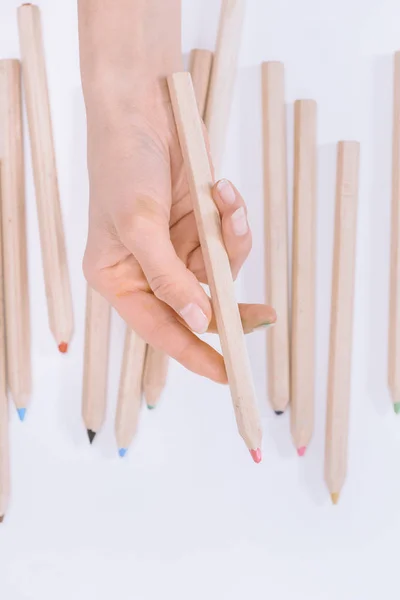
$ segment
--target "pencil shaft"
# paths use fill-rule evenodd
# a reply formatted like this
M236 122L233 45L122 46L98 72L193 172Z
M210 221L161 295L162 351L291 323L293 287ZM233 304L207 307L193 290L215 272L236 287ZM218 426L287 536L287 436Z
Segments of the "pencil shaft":
M9 441L8 424L8 408L6 374L6 353L4 317L4 302L3 279L3 255L2 251L3 243L0 227L0 518L4 517L9 503L10 485ZM1 185L0 187L0 201L2 194ZM1 73L0 84L2 85L2 75ZM0 175L1 175L2 166L0 163ZM0 183L3 178L0 176Z
M71 338L73 326L72 303L58 186L54 147L41 28L40 13L37 6L25 4L18 9L19 34L23 69L22 71L26 102L38 215L44 273L50 328L58 344L67 344Z
M263 103L264 178L265 210L265 256L267 303L275 308L278 315L277 324L267 334L269 399L275 411L284 411L290 400L290 369L288 283L288 233L286 123L284 89L284 67L282 63L270 62L262 65Z
M390 294L389 329L389 350L388 354L389 376L389 384L394 404L400 403L400 51L394 55L394 88L393 121L392 162L392 182L391 249Z
M316 147L317 113L316 103L311 100L300 100L295 103L295 143L293 229L292 320L291 404L291 428L293 440L297 448L306 447L312 436L314 417L315 342L315 292L316 228Z
M1 125L3 142L1 179L2 193L1 207L3 230L4 271L4 286L6 319L8 383L12 396L17 408L26 408L30 399L31 389L30 325L29 304L29 295L27 263L24 171L21 101L21 79L20 64L18 60L2 60L0 64L2 84L1 89Z
M156 349L151 346L147 347L145 362L143 380L143 391L146 402L148 406L154 408L158 403L166 383L168 373L169 357L163 351Z
M216 172L219 173L223 155L230 114L240 48L241 37L246 7L246 0L222 0L220 19L215 55L211 75L210 85L205 116L205 123L208 131L212 156Z
M213 53L210 51L202 49L193 49L191 55L190 73L192 77L193 85L198 105L199 113L203 119L204 116L208 95L213 58Z
M355 262L358 191L359 156L359 144L355 142L339 142L338 146L337 165L335 232L332 289L330 351L328 389L325 478L331 494L339 494L347 472L347 444L348 438L352 348Z
M261 447L261 431L249 361L237 303L235 299L234 286L229 261L222 238L220 216L212 197L211 190L213 179L204 139L202 125L199 115L190 75L186 73L179 73L168 78L173 108L190 189L208 280L230 387L239 431L249 449L257 449Z
M142 397L142 381L146 349L146 343L134 332L128 328L126 334L122 367L121 371L119 391L115 426L117 443L120 449L128 449L137 430L140 412Z
M84 366L83 389L83 402L82 406L84 423L87 429L95 432L99 431L104 421L106 409L108 369L110 322L110 304L97 292L87 285L86 322Z

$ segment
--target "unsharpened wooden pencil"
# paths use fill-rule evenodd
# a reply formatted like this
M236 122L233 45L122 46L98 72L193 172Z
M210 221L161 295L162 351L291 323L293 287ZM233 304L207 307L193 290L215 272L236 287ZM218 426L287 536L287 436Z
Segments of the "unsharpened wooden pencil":
M1 180L2 192L1 208L3 229L4 277L4 288L6 320L8 385L20 418L23 422L30 398L31 388L30 324L26 237L24 176L23 140L21 101L21 73L19 60L1 60L0 64L1 76L1 96L2 163Z
M312 436L314 423L315 337L316 252L316 182L317 106L314 100L298 100L295 104L294 182L293 231L292 300L291 379L291 431L293 440L299 456L303 456Z
M115 425L116 437L120 457L124 457L135 435L137 430L142 400L142 382L144 365L146 350L146 343L134 332L128 328L126 333L122 367L121 372Z
M332 292L330 348L328 389L325 468L325 478L333 504L337 503L345 480L347 469L347 457L351 379L355 266L359 165L360 145L356 142L338 142L337 163L335 231Z
M230 114L238 61L242 31L246 6L246 0L222 0L220 19L217 41L212 70L205 116L205 123L208 131L213 162L217 173L219 172L222 160Z
M277 324L267 334L267 345L269 400L277 415L282 414L288 406L290 395L290 358L289 327L288 240L287 183L286 119L284 85L284 64L277 62L267 62L262 64L263 121L265 221L265 266L267 303L275 308L278 316Z
M190 67L190 71L192 78L194 90L198 105L199 113L203 119L207 102L213 59L213 54L211 51L203 49L195 49L191 51Z
M4 316L3 270L2 240L0 234L0 523L3 522L9 503L10 485L9 443L8 424L8 405L6 375L6 350ZM0 183L2 178L1 175L2 166L0 163ZM1 196L1 184L0 186L0 198Z
M248 447L255 462L261 462L261 430L249 360L245 343L243 330L236 300L230 264L222 238L220 217L211 192L213 177L203 134L203 129L198 110L190 73L178 73L171 76L168 81L176 123L190 189L208 280L230 387L239 432Z
M169 357L161 351L148 345L146 355L143 382L143 391L148 409L154 409L158 404L166 383L168 373ZM203 118L206 105L213 57L213 52L201 49L195 49L191 51L190 70L198 106L199 113Z
M56 340L60 352L66 352L73 330L73 317L71 293L58 186L52 127L48 93L44 53L39 8L30 4L24 4L18 8L19 35L22 60L22 76L24 87L31 147L33 169L42 253L42 257L50 328Z
M85 347L84 360L82 412L90 443L92 443L95 436L100 430L104 422L106 409L108 369L110 326L110 304L97 292L87 285L86 318Z
M389 385L395 412L400 414L400 52L396 52L394 56L394 83L393 116L392 161L392 180L391 253L390 288L389 327L388 372Z

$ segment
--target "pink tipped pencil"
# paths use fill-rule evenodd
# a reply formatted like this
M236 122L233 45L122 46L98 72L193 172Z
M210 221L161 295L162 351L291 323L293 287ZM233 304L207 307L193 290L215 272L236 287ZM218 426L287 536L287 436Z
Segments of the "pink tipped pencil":
M220 216L212 197L213 177L203 133L203 125L200 117L190 74L186 73L176 73L169 78L169 86L178 133L193 202L196 221L199 233L214 310L228 377L238 429L255 462L261 462L261 447L262 435L254 388L244 335L235 294L230 264L222 238Z

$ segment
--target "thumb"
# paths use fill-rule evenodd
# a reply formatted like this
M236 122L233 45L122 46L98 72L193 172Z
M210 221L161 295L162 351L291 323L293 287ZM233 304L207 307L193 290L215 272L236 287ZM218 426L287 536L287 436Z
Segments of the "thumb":
M173 309L186 323L191 330L197 333L206 333L212 314L210 300L193 273L189 271L177 255L170 238L169 220L162 207L150 198L142 198L139 202L135 202L135 207L131 216L124 219L124 223L118 228L122 242L134 256L140 265L154 295Z

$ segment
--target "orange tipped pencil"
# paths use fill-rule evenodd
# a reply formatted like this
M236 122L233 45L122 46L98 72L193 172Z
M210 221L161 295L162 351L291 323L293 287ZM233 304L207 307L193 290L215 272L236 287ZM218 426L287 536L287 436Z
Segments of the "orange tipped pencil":
M317 106L314 100L298 100L295 104L294 184L293 232L292 301L291 388L291 431L293 440L299 456L303 456L312 437L314 422L315 336L316 249L316 178Z
M267 297L267 303L276 309L278 316L277 324L267 334L268 381L269 385L269 400L277 415L283 414L290 400L290 357L289 328L288 235L287 190L286 116L284 90L284 64L277 62L267 62L262 65L263 117L264 163L265 223L265 266Z
M2 76L1 95L1 126L3 142L1 181L2 192L1 207L3 230L4 273L5 321L7 340L7 359L8 383L19 417L23 420L30 400L31 390L30 320L27 262L25 204L23 141L21 102L21 73L19 60L1 60L0 67Z
M124 458L137 430L142 400L142 382L144 365L146 350L146 343L134 332L129 328L127 328L121 373L115 425L116 438L120 457Z
M8 427L8 406L6 376L6 347L5 338L4 315L3 276L3 271L2 240L0 234L0 523L3 522L9 503L10 485L9 443ZM0 177L2 172L2 165L0 165ZM0 69L1 79L3 79L3 74ZM1 185L0 187L0 196L1 194Z
M104 422L106 409L108 369L110 326L110 304L97 292L87 285L86 320L83 386L82 411L83 417L90 443L92 443L95 436L100 430Z
M392 163L392 180L391 251L389 330L388 364L389 386L396 415L400 413L400 52L396 52L394 58L394 83L393 116Z
M73 330L73 322L72 301L59 195L47 81L39 8L30 4L25 4L18 8L18 20L20 44L22 60L22 76L25 94L36 196L45 284L50 327L60 352L66 352Z
M211 51L203 49L195 49L191 51L190 70L192 78L194 90L198 105L199 114L204 118L205 109L206 109L210 80L210 76L212 68L213 58L213 54Z
M208 131L212 156L216 172L218 173L221 165L225 146L226 135L228 127L240 48L241 39L246 7L246 0L222 0L218 34L211 75L207 104L205 112L205 123Z
M333 503L337 504L347 471L347 456L351 383L352 345L356 240L360 146L358 142L339 142L337 156L336 205L331 317L330 350L328 384L327 416L325 462L325 478Z
M211 295L219 333L239 432L248 447L255 462L261 462L261 449L262 433L249 361L238 306L236 300L230 264L222 238L220 216L212 196L213 178L203 133L203 126L199 114L190 74L186 73L178 73L171 76L168 81L176 123L190 189Z

